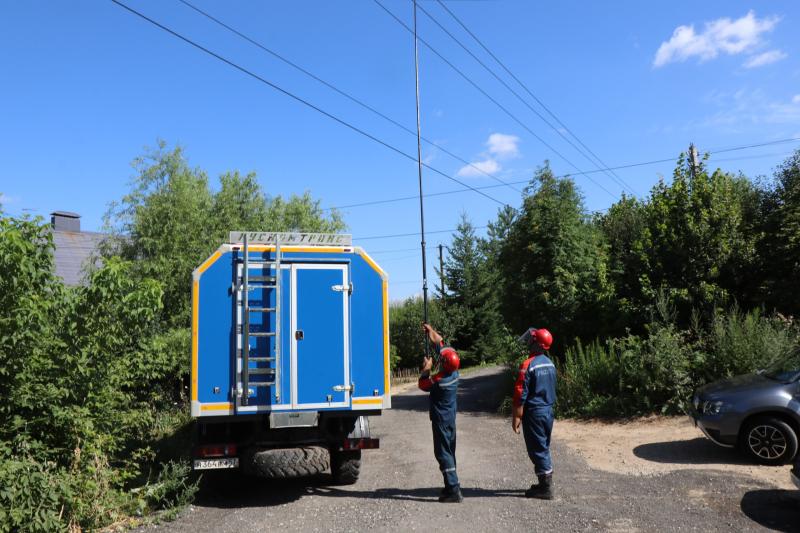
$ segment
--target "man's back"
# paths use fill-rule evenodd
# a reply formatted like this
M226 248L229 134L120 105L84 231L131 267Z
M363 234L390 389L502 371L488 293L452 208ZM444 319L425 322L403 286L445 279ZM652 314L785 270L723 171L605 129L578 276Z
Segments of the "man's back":
M514 393L515 405L522 405L528 408L536 409L550 407L556 402L556 367L545 354L538 354L530 357L521 364L519 374Z

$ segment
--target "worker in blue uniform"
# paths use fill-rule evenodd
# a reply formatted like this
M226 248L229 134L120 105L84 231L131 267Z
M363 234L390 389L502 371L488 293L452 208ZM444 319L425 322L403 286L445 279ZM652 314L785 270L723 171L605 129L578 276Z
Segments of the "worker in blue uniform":
M438 373L431 375L434 359L425 355L418 384L420 389L430 393L430 405L429 410L433 434L434 454L439 464L445 485L439 498L440 503L457 503L463 501L456 469L456 428L457 394L460 360L457 353L453 348L445 346L442 336L428 324L423 324L424 331L439 354L440 368Z
M512 428L518 434L522 428L528 454L534 465L538 483L531 486L525 493L526 497L544 499L553 499L553 488L552 481L553 467L550 452L550 446L554 417L553 406L556 400L556 367L546 354L554 341L550 332L543 328L529 328L519 339L528 346L529 356L520 366L513 396L513 405Z

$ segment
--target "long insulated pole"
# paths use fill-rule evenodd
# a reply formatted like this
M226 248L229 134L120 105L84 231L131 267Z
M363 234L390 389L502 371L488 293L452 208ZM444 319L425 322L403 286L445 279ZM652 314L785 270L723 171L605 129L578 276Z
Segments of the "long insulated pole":
M414 40L415 66L416 103L417 133L418 176L419 186L420 216L421 240L422 270L423 308L423 318L425 323L428 323L428 295L427 276L426 253L424 214L423 191L422 166L421 157L421 137L419 83L419 62L418 49L417 26L417 1L413 0L413 18Z

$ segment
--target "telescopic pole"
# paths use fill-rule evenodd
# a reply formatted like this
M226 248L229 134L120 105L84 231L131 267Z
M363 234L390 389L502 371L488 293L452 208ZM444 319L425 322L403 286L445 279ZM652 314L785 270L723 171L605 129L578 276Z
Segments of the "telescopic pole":
M425 233L424 218L423 187L421 153L421 135L420 114L419 81L419 64L417 30L417 1L413 0L413 21L414 37L415 71L416 101L418 171L419 190L420 212L421 246L422 266L423 314L423 321L428 324L428 297L427 274ZM428 352L428 344L426 338L426 355Z

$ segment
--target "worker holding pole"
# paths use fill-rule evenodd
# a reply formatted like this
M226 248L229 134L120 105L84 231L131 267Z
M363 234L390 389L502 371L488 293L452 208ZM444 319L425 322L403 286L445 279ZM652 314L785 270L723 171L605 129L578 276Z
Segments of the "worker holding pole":
M457 353L453 348L445 346L442 336L427 323L423 323L423 328L428 338L438 353L440 370L432 376L433 358L426 355L423 360L418 386L422 390L430 393L430 404L429 411L433 434L434 454L439 464L445 486L440 495L439 501L445 503L458 503L463 501L456 469L456 428L457 394L460 361Z

